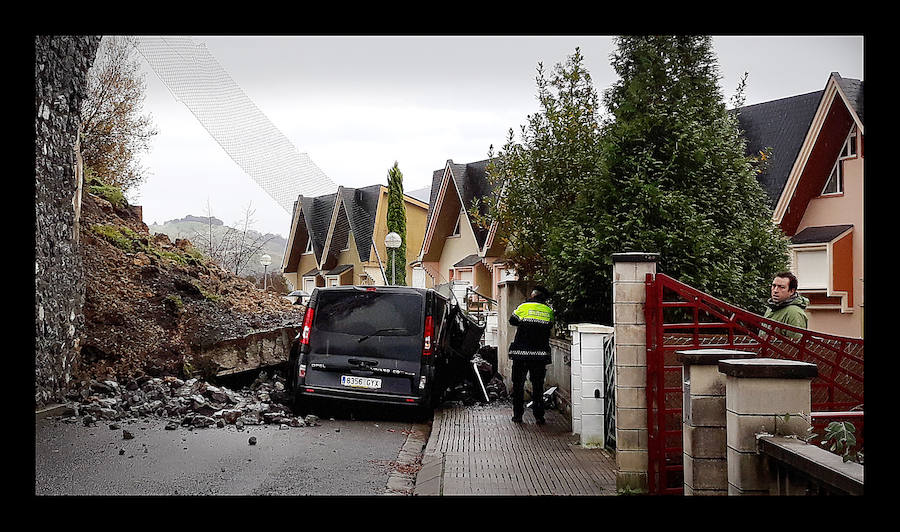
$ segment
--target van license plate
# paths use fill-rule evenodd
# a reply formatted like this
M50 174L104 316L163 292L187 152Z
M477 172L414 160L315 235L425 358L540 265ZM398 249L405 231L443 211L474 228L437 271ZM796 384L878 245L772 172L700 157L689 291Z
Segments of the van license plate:
M341 384L344 386L372 389L377 389L381 388L381 379L377 378L367 378L355 376L341 375Z

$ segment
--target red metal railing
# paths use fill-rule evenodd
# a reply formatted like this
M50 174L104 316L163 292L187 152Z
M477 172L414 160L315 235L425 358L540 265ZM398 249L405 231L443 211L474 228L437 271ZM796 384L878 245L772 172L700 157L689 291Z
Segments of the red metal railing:
M647 348L648 468L649 491L653 494L683 494L682 391L682 368L674 353L679 350L709 348L730 349L754 352L760 357L780 358L815 363L818 368L818 376L811 382L812 424L820 436L829 421L850 420L857 428L858 449L862 443L863 367L864 343L862 339L836 336L798 328L775 322L726 303L663 274L647 274L645 315ZM811 442L818 443L823 438L814 438Z

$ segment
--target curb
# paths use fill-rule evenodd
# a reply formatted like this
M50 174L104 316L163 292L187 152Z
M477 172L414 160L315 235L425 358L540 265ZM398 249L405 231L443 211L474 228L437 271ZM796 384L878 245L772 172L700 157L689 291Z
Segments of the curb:
M35 409L36 420L38 420L53 416L74 415L74 409L67 404L52 404L40 409Z
M427 424L414 424L411 429L403 446L400 451L396 461L398 468L391 471L385 491L385 495L412 495L417 482L417 473L399 470L399 468L408 469L417 469L421 470L419 460L425 447L431 432L431 427Z
M422 459L422 466L415 479L414 496L439 496L443 494L443 482L444 454L436 449L438 437L441 431L442 415L442 410L435 410L432 428Z

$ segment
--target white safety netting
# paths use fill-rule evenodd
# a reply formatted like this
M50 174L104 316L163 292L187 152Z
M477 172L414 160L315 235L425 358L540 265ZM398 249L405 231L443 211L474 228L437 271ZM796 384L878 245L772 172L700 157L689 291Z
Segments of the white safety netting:
M301 153L271 122L250 99L203 45L183 36L141 36L134 39L136 48L178 101L183 102L224 151L283 208L290 214L299 194L310 197L333 193L338 187L310 159L306 153Z

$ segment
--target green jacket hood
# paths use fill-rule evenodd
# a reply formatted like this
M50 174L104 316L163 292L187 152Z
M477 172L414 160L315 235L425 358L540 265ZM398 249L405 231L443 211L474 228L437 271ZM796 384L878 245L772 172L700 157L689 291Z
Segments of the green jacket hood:
M798 307L804 310L809 304L809 299L797 293L793 297L781 302L776 302L770 298L767 302L767 306L773 311L782 308L793 305Z

